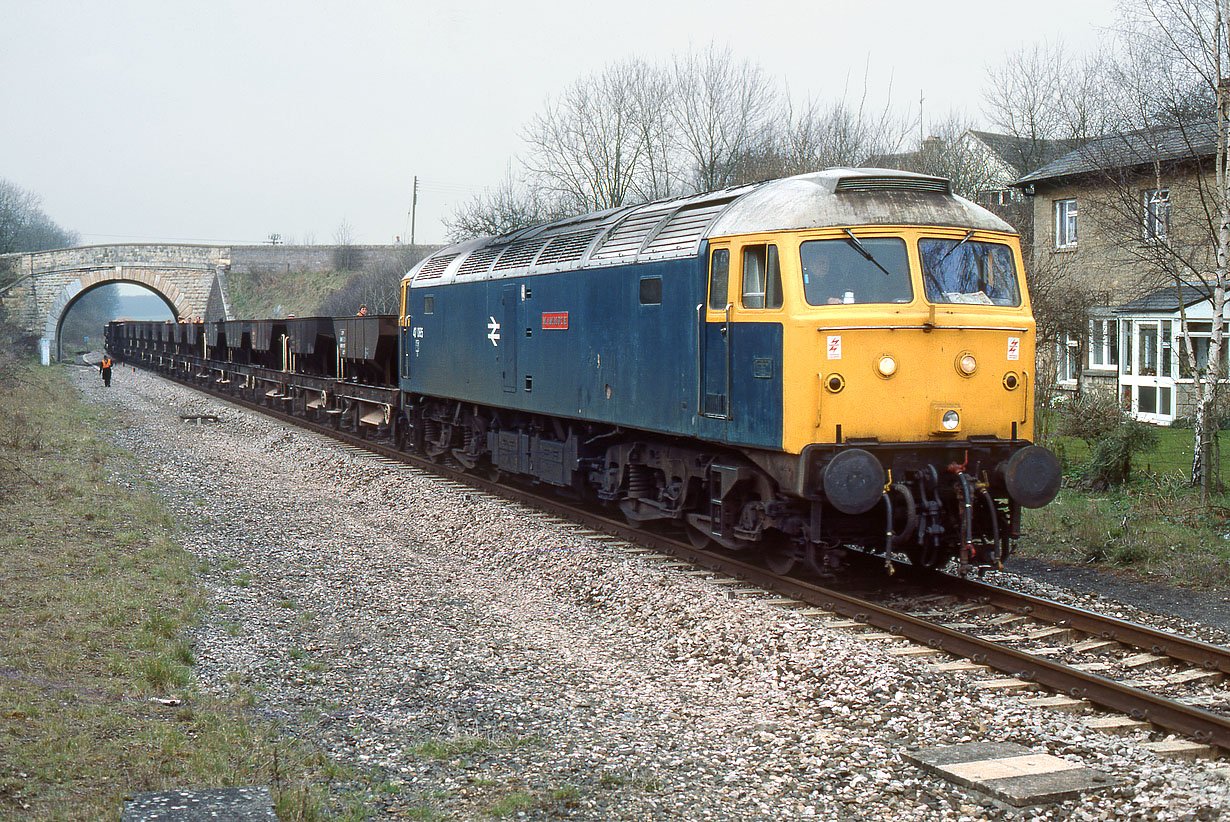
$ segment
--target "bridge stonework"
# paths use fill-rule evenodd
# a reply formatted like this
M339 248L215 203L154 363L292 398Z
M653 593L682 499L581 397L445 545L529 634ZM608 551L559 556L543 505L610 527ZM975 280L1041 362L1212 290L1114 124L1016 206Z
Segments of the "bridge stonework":
M226 285L226 272L230 267L231 248L224 246L149 244L87 246L7 256L0 263L8 263L8 284L0 289L0 305L9 319L27 334L40 336L44 363L58 351L58 328L71 305L86 292L105 283L133 283L145 286L164 298L178 316L197 316L209 320L230 319L230 305Z

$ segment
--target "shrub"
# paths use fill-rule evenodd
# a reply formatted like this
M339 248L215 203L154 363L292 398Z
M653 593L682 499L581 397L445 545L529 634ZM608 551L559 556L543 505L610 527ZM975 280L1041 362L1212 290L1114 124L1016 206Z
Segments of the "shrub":
M1082 395L1075 399L1062 423L1062 433L1084 440L1089 448L1089 459L1081 470L1082 484L1093 490L1100 490L1125 482L1130 476L1133 457L1137 454L1154 450L1159 443L1158 431L1151 425L1135 420L1122 409L1113 398L1100 395Z

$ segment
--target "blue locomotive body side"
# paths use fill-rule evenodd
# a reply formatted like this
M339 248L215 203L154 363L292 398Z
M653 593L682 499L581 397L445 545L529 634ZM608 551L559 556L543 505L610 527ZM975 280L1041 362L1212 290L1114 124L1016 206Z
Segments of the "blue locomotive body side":
M406 307L400 385L403 391L501 408L754 447L780 449L782 425L782 328L780 323L710 323L700 332L697 306L705 301L704 251L694 258L411 288ZM706 390L698 390L702 372Z

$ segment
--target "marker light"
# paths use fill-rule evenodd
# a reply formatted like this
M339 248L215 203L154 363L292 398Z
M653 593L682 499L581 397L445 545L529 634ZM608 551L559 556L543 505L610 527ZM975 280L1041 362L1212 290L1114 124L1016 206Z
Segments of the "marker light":
M1019 384L1019 380L1017 376L1014 372L1009 372L1004 376L1003 381L1004 387L1008 390L1015 390Z
M960 356L957 362L957 368L960 373L966 376L972 375L977 370L977 361L973 355L968 353Z
M945 430L952 431L958 428L960 421L958 412L954 410L949 410L944 412L941 422Z
M895 360L890 356L887 355L880 358L877 364L877 369L880 375L887 378L895 374L897 367Z

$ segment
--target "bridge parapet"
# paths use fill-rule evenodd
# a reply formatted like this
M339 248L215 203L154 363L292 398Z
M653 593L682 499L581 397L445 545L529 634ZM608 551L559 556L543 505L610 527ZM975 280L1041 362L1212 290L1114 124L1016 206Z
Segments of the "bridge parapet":
M26 333L40 336L44 362L58 354L58 331L65 314L80 296L98 286L110 282L125 282L143 285L157 293L181 316L198 316L210 320L229 318L229 298L226 291L225 273L230 264L231 250L228 246L153 244L116 244L78 247L7 256L8 272L0 291L0 303L10 320Z

